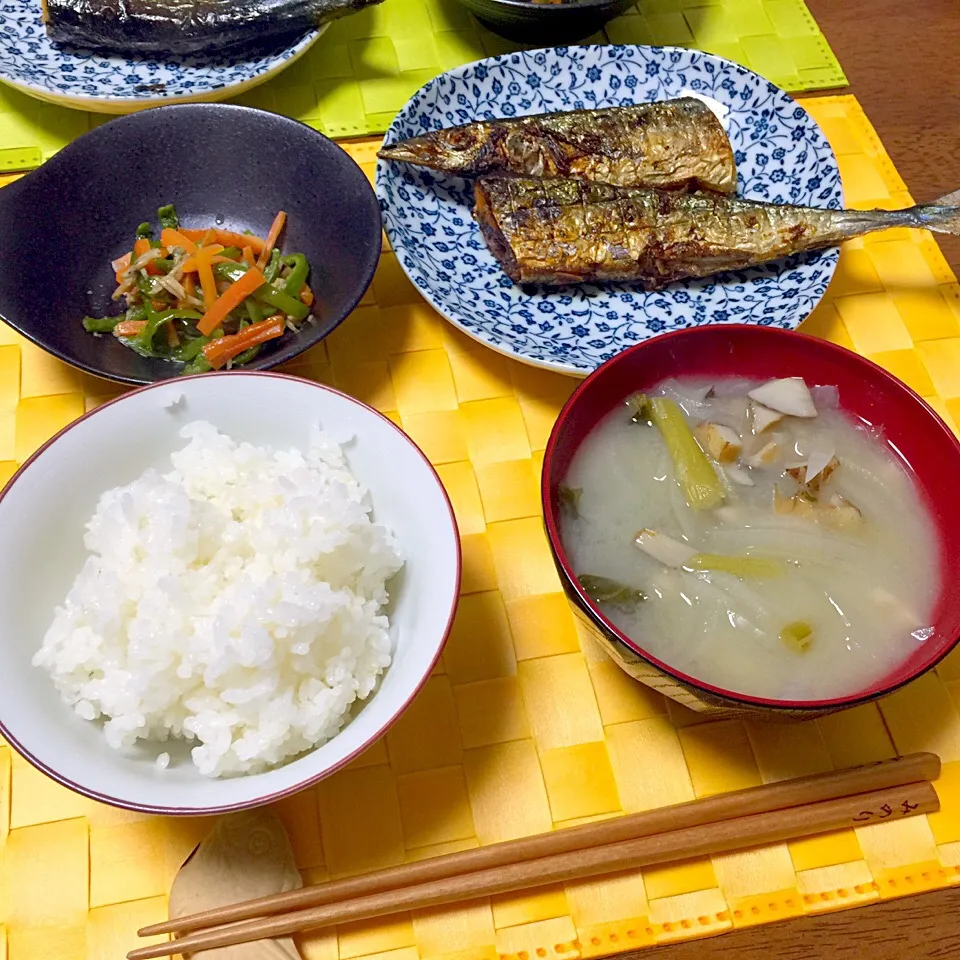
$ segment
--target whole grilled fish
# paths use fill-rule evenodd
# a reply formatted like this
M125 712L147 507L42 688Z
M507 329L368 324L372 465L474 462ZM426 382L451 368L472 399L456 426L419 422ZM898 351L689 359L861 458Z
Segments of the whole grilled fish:
M406 162L468 177L494 175L581 179L627 186L653 186L669 189L696 187L730 194L736 189L736 168L732 149L722 125L707 105L692 97L654 103L594 110L564 112L475 123L444 129L386 146L377 154L384 159Z
M476 182L474 215L491 252L514 282L558 285L582 282L637 281L651 291L678 279L704 277L723 271L744 269L796 253L834 246L847 239L893 227L915 227L960 235L960 191L932 204L901 210L835 210L765 203L709 193L683 194L650 188L634 189L567 179L543 180L491 177Z
M262 48L285 37L301 35L325 22L351 13L383 0L43 0L47 31L53 41L120 54L142 53L185 54L232 51L247 47Z

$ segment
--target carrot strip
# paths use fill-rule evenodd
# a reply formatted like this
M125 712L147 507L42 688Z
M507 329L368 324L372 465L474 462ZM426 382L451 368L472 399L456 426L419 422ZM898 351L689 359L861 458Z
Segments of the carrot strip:
M185 293L188 297L194 297L196 291L194 278L192 274L185 274L182 278L182 283Z
M307 284L301 289L300 298L301 302L308 306L312 306L314 302L315 297L312 290Z
M255 254L259 254L264 247L264 240L257 236L250 234L221 230L217 230L217 240L225 246L236 246L242 248L249 245Z
M225 247L236 246L241 248L247 245L251 246L255 254L259 254L264 246L264 240L254 235L219 229L214 229L215 240ZM179 232L189 239L198 243L204 240L210 231L205 230L187 229L182 228Z
M125 278L120 275L130 266L132 257L128 252L125 256L113 261L111 265L114 270L116 283L120 286Z
M198 256L194 255L185 260L182 268L184 273L197 272ZM203 250L205 256L212 257L220 253L224 248L217 244L212 244L199 249Z
M264 277L260 270L255 267L248 270L225 290L213 304L207 304L206 312L196 325L200 333L207 336L220 325L230 312L241 304L243 300L250 295L266 282ZM203 270L200 274L203 283Z
M248 244L242 248L242 259L251 267L255 265L252 247Z
M264 248L259 255L257 266L262 270L269 261L272 250L276 244L286 220L286 213L282 210L277 213L272 224L265 242Z
M218 298L218 294L211 264L213 254L209 252L212 248L205 247L198 253L196 258L198 274L201 286L205 308L209 312L214 306ZM210 328L215 330L215 326Z
M198 269L198 262L196 257L189 257L184 263L182 268L185 273L196 273ZM218 254L214 254L208 258L211 264L224 263L236 264L236 261L228 257L225 257ZM203 249L212 249L217 245L214 245L209 248L200 248Z
M148 321L142 320L125 320L116 324L113 331L114 335L118 337L130 337L138 335L143 331Z
M180 247L185 250L188 254L195 255L199 249L196 243L187 237L180 231L169 228L164 228L161 233L161 242L166 248L175 247Z
M203 349L203 353L211 367L216 370L221 368L232 359L251 347L282 336L285 329L285 320L280 314L244 328L240 333L219 338L206 345ZM245 277L255 270L251 269ZM242 277L237 284L242 282Z
M133 257L139 258L151 248L150 241L145 238L138 238L135 242L133 250ZM162 275L162 270L151 261L146 264L145 269L148 275Z
M165 326L168 344L171 348L179 345L180 341L175 325L172 320L167 320Z
M118 274L129 266L131 262L131 253L128 251L127 253L113 261L112 260L111 266L117 274Z

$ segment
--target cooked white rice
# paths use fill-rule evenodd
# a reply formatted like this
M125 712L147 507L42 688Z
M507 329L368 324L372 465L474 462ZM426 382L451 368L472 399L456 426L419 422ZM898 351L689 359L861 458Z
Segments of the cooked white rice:
M199 772L213 776L263 771L333 737L347 721L351 704L368 696L391 661L386 583L403 565L393 535L371 519L369 497L349 470L340 446L317 428L306 451L269 449L235 441L200 421L182 429L188 445L172 455L173 472L162 474L152 468L129 485L104 492L86 531L85 544L90 553L32 662L48 670L64 700L88 721L102 718L105 738L115 748L176 737L198 742L190 753Z

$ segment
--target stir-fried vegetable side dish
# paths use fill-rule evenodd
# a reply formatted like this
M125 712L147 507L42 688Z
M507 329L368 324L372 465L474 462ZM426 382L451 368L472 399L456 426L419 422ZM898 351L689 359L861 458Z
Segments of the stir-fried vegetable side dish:
M625 634L671 666L703 681L741 693L778 699L810 700L850 694L883 677L926 640L941 579L934 527L907 473L881 437L850 421L839 409L835 387L810 387L799 377L759 383L667 381L656 390L634 396L593 430L575 456L559 498L563 543L583 590Z
M141 355L182 362L186 374L241 366L255 359L264 343L282 337L286 330L296 331L308 318L315 297L307 282L311 268L303 253L282 254L278 243L287 215L279 211L266 238L218 229L182 229L173 204L158 209L159 239L150 222L139 225L131 251L112 263L118 285L112 298L126 306L126 312L116 316L83 318L87 332L112 335Z

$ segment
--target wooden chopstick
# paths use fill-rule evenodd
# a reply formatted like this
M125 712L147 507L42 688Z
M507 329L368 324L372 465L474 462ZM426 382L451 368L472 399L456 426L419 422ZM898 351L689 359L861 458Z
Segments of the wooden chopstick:
M901 758L764 785L612 819L482 847L273 895L150 925L139 930L140 937L173 932L180 933L283 912L366 896L392 889L455 876L477 870L504 866L527 860L734 818L925 780L936 780L940 772L940 758L933 753L915 753Z
M144 960L181 953L185 954L299 932L349 921L355 921L579 879L796 838L824 832L937 811L940 803L933 785L925 781L680 829L621 842L588 848L473 872L275 916L259 918L203 931L168 942L136 949L127 954L128 960Z

